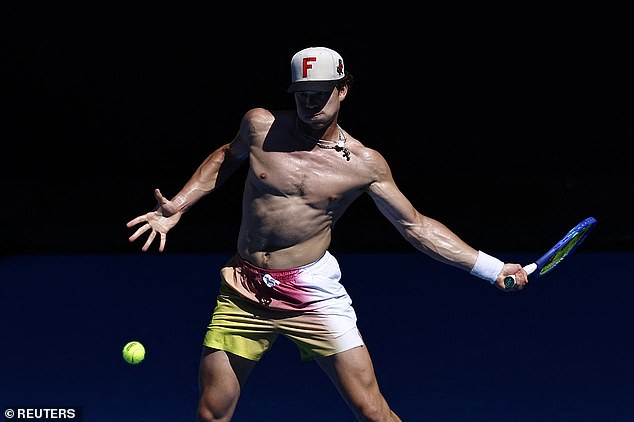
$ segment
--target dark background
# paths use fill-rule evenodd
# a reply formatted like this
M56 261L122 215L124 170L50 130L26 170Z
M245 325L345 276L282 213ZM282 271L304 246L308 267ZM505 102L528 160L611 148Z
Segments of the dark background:
M561 8L528 5L465 8L452 4L445 10L420 4L415 10L393 3L343 11L340 5L221 5L203 8L120 6L111 3L86 7L43 6L5 10L5 108L0 173L2 200L0 207L0 405L30 407L81 406L89 421L193 421L198 391L196 376L201 339L217 293L217 270L235 250L243 178L239 174L220 190L196 205L170 234L166 253L140 253L141 243L129 244L125 222L154 207L153 188L174 196L207 154L234 135L243 112L252 107L291 108L294 101L285 91L290 78L290 56L308 45L323 45L339 50L356 81L340 113L343 128L387 157L399 187L421 212L441 220L473 245L511 262L530 262L575 224L592 214L600 224L568 262L518 294L506 294L461 271L444 266L412 250L365 196L352 206L335 229L332 251L338 258L384 393L405 421L631 422L634 381L631 299L634 226L631 222L633 113L630 13L613 7ZM349 421L352 416L327 378L314 364L301 362L292 343L281 339L255 370L244 391L235 421ZM133 338L145 343L147 359L135 367L123 362L120 349Z
M265 7L249 14L178 8L107 7L99 9L59 8L8 11L7 39L8 109L2 168L3 194L1 251L6 254L125 253L139 251L140 245L129 245L125 222L155 206L152 190L158 186L167 197L175 194L209 152L233 136L243 113L251 107L292 108L294 99L285 92L290 76L290 57L305 46L324 45L340 51L356 82L342 109L341 123L353 136L385 154L399 186L421 212L441 220L476 247L489 250L541 251L576 223L591 214L601 222L587 250L632 250L634 229L626 205L632 192L631 149L633 136L630 48L631 28L618 10L426 10L416 13L396 7L362 18L354 11L333 11L321 14L299 13L297 18L283 19ZM232 251L239 221L242 179L239 175L220 191L198 204L170 235L168 252ZM413 250L380 215L367 196L360 199L336 227L333 249L343 251L409 251Z

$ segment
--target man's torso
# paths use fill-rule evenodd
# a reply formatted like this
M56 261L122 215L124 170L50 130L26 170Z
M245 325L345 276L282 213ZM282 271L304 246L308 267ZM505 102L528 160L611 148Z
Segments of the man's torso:
M319 259L329 247L332 227L351 203L363 193L372 180L367 165L356 152L365 147L348 137L347 147L352 147L352 156L350 161L333 149L320 149L302 136L295 126L294 112L280 112L267 119L266 115L252 124L254 129L250 140L250 165L244 190L241 228L238 244L238 250L241 256L256 265L264 268L281 269L298 267Z

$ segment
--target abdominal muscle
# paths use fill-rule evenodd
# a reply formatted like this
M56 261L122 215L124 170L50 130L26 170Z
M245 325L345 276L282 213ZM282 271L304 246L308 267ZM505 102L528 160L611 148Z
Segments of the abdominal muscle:
M241 257L258 267L272 269L287 269L296 268L316 261L323 256L330 244L331 236L332 217L326 209L318 208L308 203L305 198L293 196L264 195L250 200L245 199L243 214L238 241L238 251Z

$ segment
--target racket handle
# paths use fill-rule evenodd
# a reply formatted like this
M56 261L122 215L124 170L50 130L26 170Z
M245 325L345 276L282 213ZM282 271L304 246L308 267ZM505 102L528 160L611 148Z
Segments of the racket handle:
M508 289L509 288L511 288L515 286L515 275L511 275L504 278L504 287ZM536 263L532 263L523 267L523 268L527 273L529 275L533 273L537 268L537 264Z

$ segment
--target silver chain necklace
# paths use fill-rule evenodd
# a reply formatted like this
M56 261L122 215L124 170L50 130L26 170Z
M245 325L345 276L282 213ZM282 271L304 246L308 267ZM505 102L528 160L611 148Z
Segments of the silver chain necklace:
M307 134L299 129L299 122L296 122L296 125L299 131L307 138L315 142L316 146L322 149L333 149L338 152L341 152L343 157L348 161L350 161L350 152L345 146L346 140L347 140L343 131L339 125L337 126L339 133L338 138L336 141L332 141L320 139ZM334 142L334 146L332 143Z

